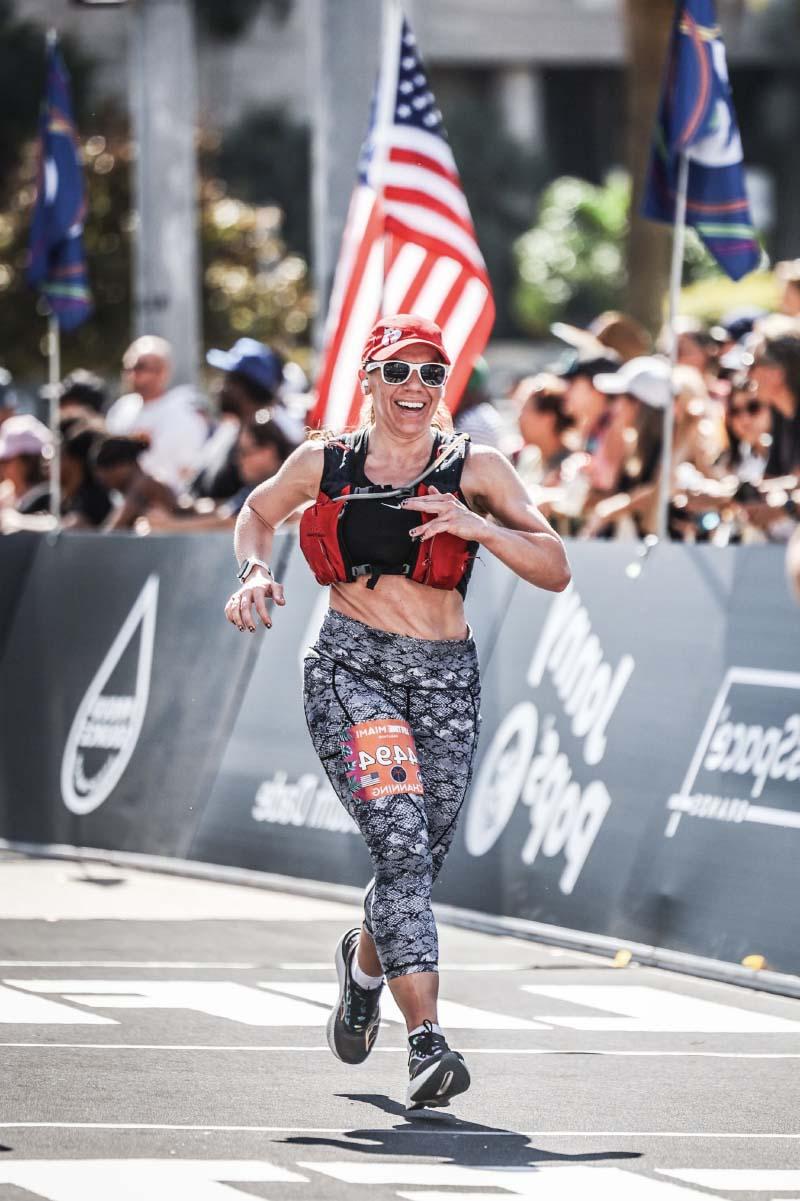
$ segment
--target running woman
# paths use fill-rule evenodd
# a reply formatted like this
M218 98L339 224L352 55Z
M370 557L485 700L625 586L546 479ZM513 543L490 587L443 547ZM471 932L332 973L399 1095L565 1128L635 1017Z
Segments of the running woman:
M471 1083L464 1057L450 1049L438 1021L438 943L430 892L444 862L471 777L479 724L479 665L463 602L476 552L483 547L521 578L548 591L563 591L571 578L564 545L536 508L511 464L499 451L455 434L443 401L450 363L438 325L411 313L381 318L364 346L359 377L366 403L362 427L343 436L313 436L291 455L276 476L253 489L238 518L234 539L241 585L225 605L226 618L242 631L255 631L257 618L271 628L267 601L284 606L284 590L268 566L275 528L303 505L300 545L319 583L330 585L330 606L317 641L305 660L304 704L311 740L333 787L365 839L375 874L365 894L363 924L344 933L334 953L340 995L327 1026L332 1053L348 1064L362 1063L370 1054L379 1030L381 990L386 980L408 1027L409 1060L408 1109L444 1106Z

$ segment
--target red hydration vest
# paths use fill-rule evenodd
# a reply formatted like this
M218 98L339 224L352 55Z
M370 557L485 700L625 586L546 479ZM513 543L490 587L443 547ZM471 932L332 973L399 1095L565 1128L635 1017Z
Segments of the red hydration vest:
M465 594L478 545L444 531L423 542L410 538L407 530L433 519L433 515L399 508L402 498L427 495L432 485L440 492L452 492L465 504L460 482L469 442L469 435L446 435L435 429L433 450L426 474L417 484L400 489L371 484L363 471L368 449L368 430L359 430L326 443L320 491L315 504L303 512L300 524L300 547L319 584L350 583L362 576L370 576L368 587L374 588L382 574L396 574L433 587ZM362 561L365 542L372 550L367 563ZM363 553L352 554L357 542Z

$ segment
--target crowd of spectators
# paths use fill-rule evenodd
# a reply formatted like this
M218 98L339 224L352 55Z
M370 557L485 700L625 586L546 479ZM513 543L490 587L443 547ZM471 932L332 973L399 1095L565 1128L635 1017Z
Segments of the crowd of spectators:
M667 525L671 539L718 544L788 541L797 532L800 500L800 261L780 264L776 270L782 289L780 313L751 308L732 311L713 326L687 316L676 320L676 366L669 366L670 329L663 331L655 346L640 324L621 312L604 313L585 329L558 323L551 332L566 345L564 354L544 372L521 379L494 407L506 417L499 429L487 419L484 394L455 423L510 455L540 508L560 533L585 538L647 537L658 534L666 407L671 407L672 427ZM469 389L484 390L480 374Z
M59 435L60 523L64 530L131 531L140 534L231 529L250 489L273 475L305 435L305 406L297 401L297 381L279 355L262 343L243 337L229 351L211 350L206 359L219 372L210 406L186 386L171 386L171 348L163 338L148 336L137 339L125 353L122 364L125 392L111 403L103 380L82 369L63 379L58 390ZM20 413L9 373L0 371L0 531L53 529L50 465L54 458L52 430L32 415Z
M654 345L647 331L625 313L604 313L585 329L560 323L551 330L565 349L543 372L515 380L505 396L493 396L487 363L477 362L454 423L477 441L495 445L512 459L537 504L561 534L589 538L645 537L658 533L666 407L672 411L668 528L672 539L719 544L790 540L797 527L800 478L800 261L778 265L782 311L737 310L712 327L686 317L677 321L677 366L669 367L669 330ZM207 361L217 374L210 403L171 381L171 349L162 338L137 338L123 358L124 393L112 401L103 381L87 371L75 371L58 387L61 528L104 531L129 530L142 534L230 529L252 487L272 476L306 435L305 420L311 397L298 369L261 342L241 337L230 350L209 350ZM50 471L53 450L51 429L29 414L20 412L12 378L0 368L0 530L52 529Z

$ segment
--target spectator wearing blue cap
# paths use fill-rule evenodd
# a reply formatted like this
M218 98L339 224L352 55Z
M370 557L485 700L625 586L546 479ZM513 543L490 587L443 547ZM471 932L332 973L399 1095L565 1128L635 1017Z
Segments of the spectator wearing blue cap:
M222 501L235 496L245 484L240 474L237 447L239 432L253 421L258 413L268 412L271 419L277 423L293 447L303 440L304 428L282 405L281 393L284 377L284 360L275 350L254 339L245 337L239 339L230 350L211 349L205 357L208 364L223 372L217 393L221 421L204 449L198 471L191 485L192 495Z

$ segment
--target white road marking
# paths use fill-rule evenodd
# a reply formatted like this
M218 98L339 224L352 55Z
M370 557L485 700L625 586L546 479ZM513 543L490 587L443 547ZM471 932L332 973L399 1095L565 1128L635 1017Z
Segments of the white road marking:
M241 1201L242 1192L220 1181L251 1183L308 1183L308 1178L263 1161L225 1160L151 1160L130 1158L113 1160L25 1160L0 1162L0 1183L13 1185L50 1201L107 1201L111 1196L117 1201L150 1201L154 1198L191 1199L191 1201Z
M517 972L529 970L548 970L538 968L529 962L525 963L447 963L443 966L448 973L456 971L463 972ZM314 962L281 962L275 965L278 969L296 971L335 971L332 960ZM562 966L559 970L564 970Z
M104 1009L185 1009L253 1026L272 1027L325 1027L329 1009L335 1002L339 991L335 982L289 983L282 981L259 982L257 987L226 981L195 980L191 981L15 978L5 982L28 992L60 994L64 999L80 1005ZM543 1031L550 1028L537 1022L447 1001L439 1001L441 1022L451 1028L475 1030L510 1030ZM383 1016L387 1022L405 1026L404 1019L387 989L383 1001ZM86 1015L62 1006L64 1013L73 1013L72 1022L86 1021ZM18 999L16 1011L23 1012L24 1002ZM32 1016L13 1020L40 1021ZM25 994L15 993L20 999Z
M514 1017L442 999L438 1002L440 1025L449 1028L477 1030L482 1029L505 1030L544 1030L549 1028L538 1022ZM287 995L314 1001L329 1007L335 1004L338 994L338 986L335 982L311 983L275 981L258 983L260 987ZM381 1016L383 1021L405 1025L405 1021L389 990L385 988L381 1000Z
M324 1010L300 1000L267 993L245 985L226 981L76 980L19 979L7 982L35 993L57 993L78 1004L100 1008L149 1009L184 1009L253 1026L288 1026L319 1027L324 1025L327 1018Z
M352 1135L354 1130L363 1135L397 1136L420 1135L420 1127L414 1123L404 1127L375 1127L353 1124L343 1128L289 1126L198 1124L132 1123L85 1123L18 1121L0 1122L0 1129L65 1129L185 1131L203 1131L227 1133L287 1133ZM758 1141L800 1140L800 1131L788 1133L764 1132L626 1131L612 1130L583 1131L569 1130L506 1131L488 1130L463 1130L448 1126L441 1129L428 1128L424 1130L425 1136L472 1137L484 1139L498 1137L537 1139L595 1138L656 1139L690 1139Z
M702 1195L693 1190L615 1167L581 1166L566 1165L555 1167L474 1167L455 1164L354 1162L315 1163L301 1160L297 1165L301 1170L319 1173L345 1183L368 1185L421 1185L445 1188L484 1188L485 1193L400 1192L399 1196L412 1201L428 1201L432 1198L468 1198L498 1196L487 1191L496 1190L542 1201L564 1201L564 1197L590 1197L595 1201L664 1201Z
M535 995L624 1016L577 1016L569 1014L536 1014L540 1021L580 1030L616 1032L685 1033L800 1033L800 1022L657 988L628 985L522 985L523 990Z
M785 1060L800 1059L800 1053L783 1053L676 1051L639 1051L586 1048L505 1048L467 1047L461 1046L460 1050L463 1055L560 1056L580 1054L595 1057L657 1058L662 1057L734 1059L755 1060ZM124 1044L112 1043L0 1042L0 1048L43 1050L66 1049L119 1051L132 1050L203 1052L276 1052L318 1053L331 1054L327 1044L316 1045L206 1044ZM387 1053L407 1056L407 1045L403 1043L395 1046L376 1046L371 1054Z
M800 1188L800 1169L765 1169L759 1170L737 1169L717 1169L673 1170L655 1169L661 1174L710 1189L737 1191L785 1191Z
M0 986L0 1024L94 1024L116 1024L113 1020L98 1015L82 1013L57 1002L35 997Z
M0 967L29 968L35 967L58 968L93 968L104 967L132 969L168 969L187 970L191 969L228 970L248 970L258 968L263 969L265 965L253 963L190 961L120 961L86 960L69 961L61 960L46 961L0 960Z

